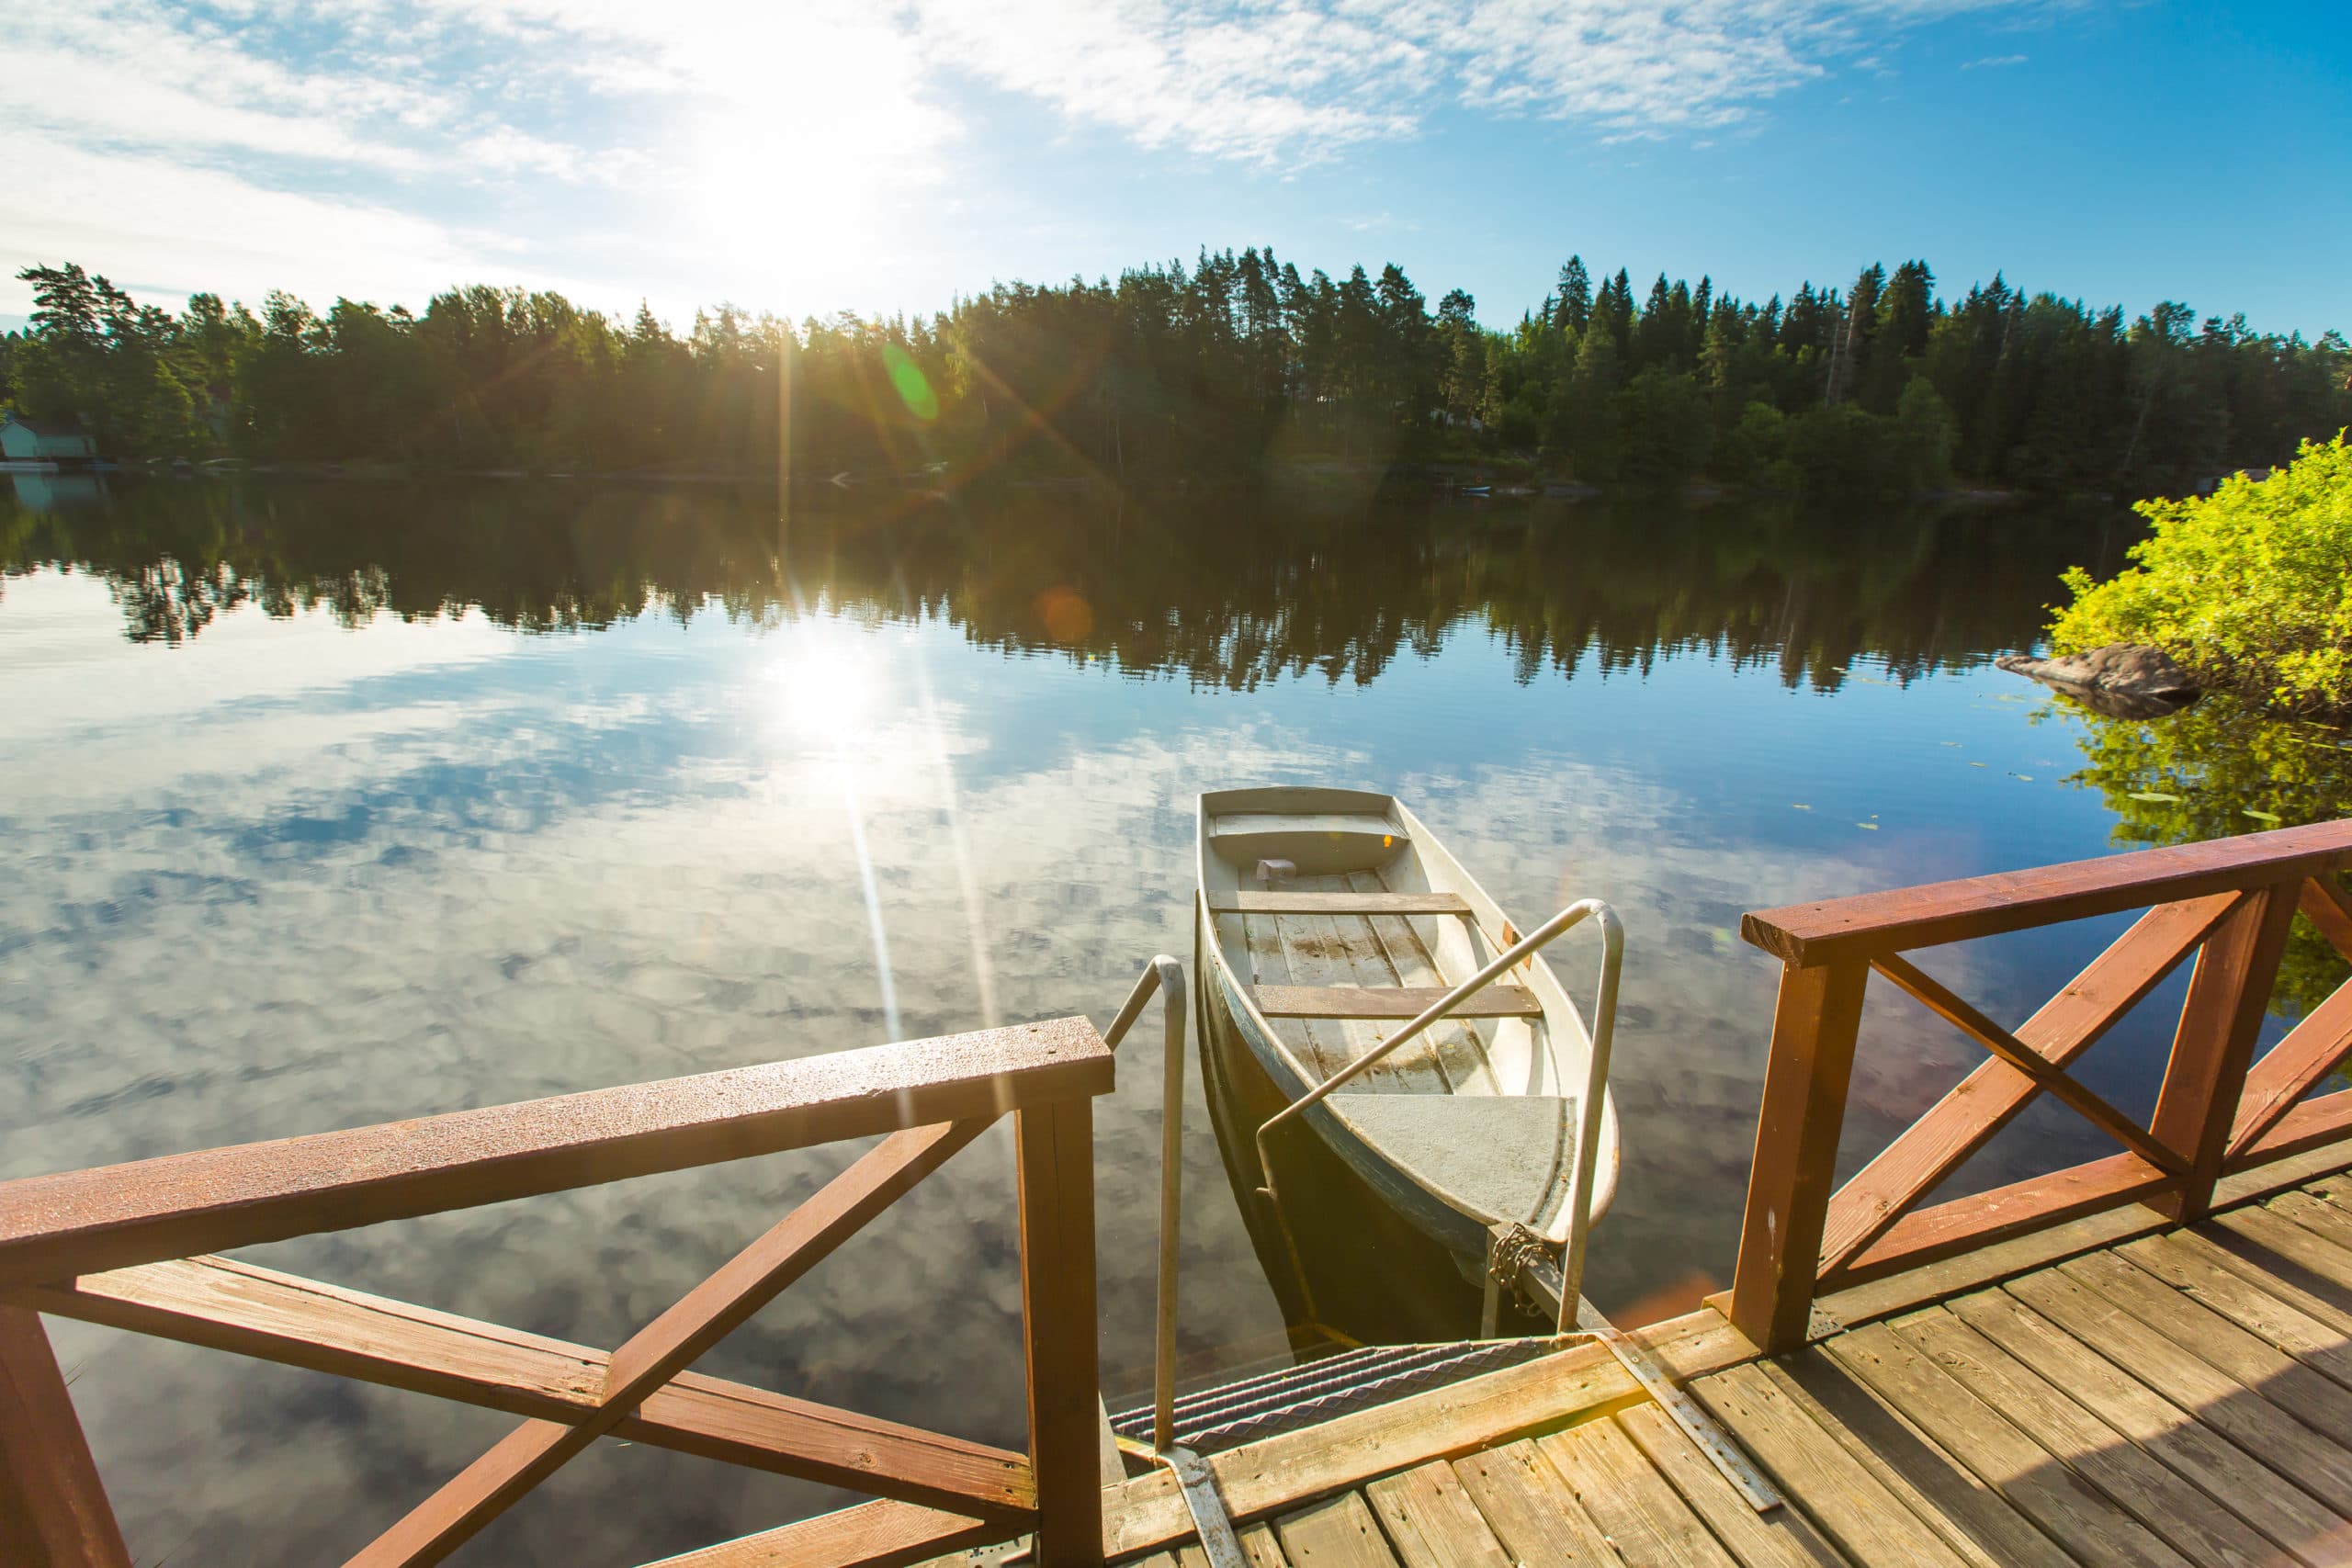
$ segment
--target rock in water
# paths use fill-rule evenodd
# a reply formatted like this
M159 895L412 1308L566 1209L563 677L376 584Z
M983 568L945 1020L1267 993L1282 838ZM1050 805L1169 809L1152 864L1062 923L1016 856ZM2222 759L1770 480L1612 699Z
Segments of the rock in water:
M2002 656L1994 660L1997 667L2043 682L2068 694L2094 711L2111 716L2135 718L2159 717L2194 703L2202 691L2197 680L2157 647L2120 643L2047 660L2015 654Z

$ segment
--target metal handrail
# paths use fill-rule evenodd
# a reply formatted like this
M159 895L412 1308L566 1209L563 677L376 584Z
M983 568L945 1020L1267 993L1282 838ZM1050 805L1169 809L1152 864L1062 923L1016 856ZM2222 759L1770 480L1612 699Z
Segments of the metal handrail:
M1103 1036L1105 1045L1114 1051L1157 989L1164 998L1162 1168L1154 1386L1154 1448L1162 1453L1172 1448L1182 1145L1185 1021L1188 994L1184 969L1176 958L1162 953L1151 959Z
M1572 1190L1571 1227L1562 1267L1564 1284L1558 1329L1566 1333L1575 1326L1575 1302L1580 1288L1590 1221L1589 1211L1613 1031L1623 942L1623 924L1606 901L1585 898L1566 907L1426 1009L1399 1030L1260 1125L1255 1135L1257 1156L1267 1184L1259 1191L1280 1210L1275 1174L1268 1154L1268 1137L1278 1125L1300 1114L1451 1013L1454 1008L1516 964L1589 917L1598 917L1604 943L1589 1044L1587 1079Z

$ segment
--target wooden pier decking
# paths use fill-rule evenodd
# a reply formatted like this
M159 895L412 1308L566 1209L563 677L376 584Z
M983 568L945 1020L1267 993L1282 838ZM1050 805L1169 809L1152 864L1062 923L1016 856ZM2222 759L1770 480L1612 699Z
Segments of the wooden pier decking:
M1504 1568L1589 1563L1601 1568L1801 1568L1910 1563L1945 1567L2352 1564L2352 1179L2336 1174L2176 1227L2147 1212L2112 1215L2039 1245L2062 1259L1985 1282L2024 1255L1919 1277L1824 1304L1819 1341L1779 1359L1749 1353L1712 1308L1643 1335L1789 1498L1781 1509L1756 1514L1656 1404L1582 1349L1299 1435L1220 1457L1219 1469L1237 1512L1263 1514L1241 1532L1254 1568ZM1153 1478L1106 1494L1106 1527L1114 1542L1175 1528ZM1305 1501L1251 1509L1250 1498L1313 1489L1340 1450L1379 1472ZM1206 1568L1197 1543L1175 1542L1118 1559L1146 1568ZM2344 1144L2273 1175L2267 1185L2352 1156ZM993 1563L986 1551L934 1559L935 1568Z

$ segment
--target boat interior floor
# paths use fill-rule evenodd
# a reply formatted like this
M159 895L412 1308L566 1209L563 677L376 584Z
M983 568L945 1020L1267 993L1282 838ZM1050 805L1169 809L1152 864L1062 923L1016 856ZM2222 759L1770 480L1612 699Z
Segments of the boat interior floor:
M1426 905L1453 896L1395 893L1376 871L1300 878L1286 883L1280 897L1236 895L1261 1010L1285 1043L1319 1078L1328 1078L1394 1031L1381 1021L1409 1018L1438 998L1449 984L1416 926L1459 916L1425 909L1387 913L1401 898ZM1495 1097L1500 1093L1489 1055L1490 1025L1475 1016L1453 1016L1372 1067L1349 1086L1351 1093ZM1523 989L1498 983L1487 987L1464 1014L1525 1015L1541 1011ZM1262 912L1249 910L1250 903L1306 906ZM1404 993L1373 998L1352 994L1365 991ZM1362 913L1337 908L1352 902Z
M1518 1096L1468 1100L1444 1095L1352 1094L1342 1091L1331 1097L1336 1110L1399 1165L1467 1211L1521 1223L1541 1235L1552 1235L1555 1221L1568 1203L1579 1121L1577 1100L1553 1096Z

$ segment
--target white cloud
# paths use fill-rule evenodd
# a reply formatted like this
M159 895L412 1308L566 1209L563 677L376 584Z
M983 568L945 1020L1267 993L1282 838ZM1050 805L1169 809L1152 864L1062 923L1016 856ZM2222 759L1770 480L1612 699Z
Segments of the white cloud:
M1774 96L1869 61L1910 25L1974 8L2022 9L2033 0L807 0L755 7L707 0L380 0L348 7L313 0L19 0L0 107L31 176L0 194L8 265L77 258L117 277L254 294L270 286L410 301L457 276L602 275L590 298L625 303L650 282L674 299L730 294L795 310L837 305L934 231L957 190L974 88L1040 104L1076 136L1260 166L1295 165L1416 135L1444 110L1573 120L1607 138L1702 134L1747 120ZM0 312L27 308L22 286L0 280Z
M1980 58L1963 63L1961 69L1964 71L1984 68L2002 68L2018 65L2027 62L2029 57L2020 53Z

